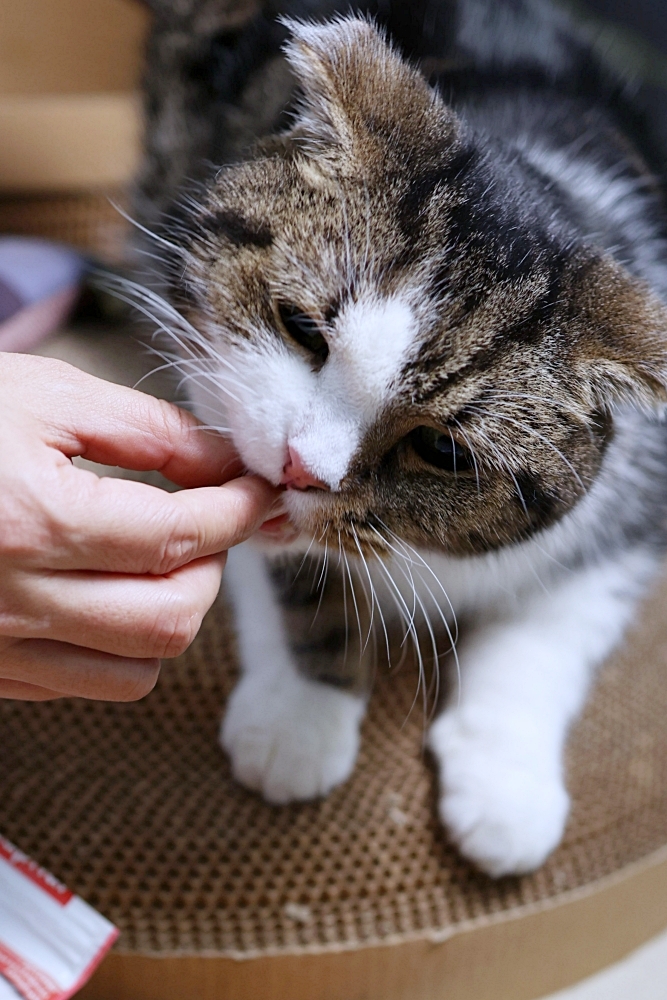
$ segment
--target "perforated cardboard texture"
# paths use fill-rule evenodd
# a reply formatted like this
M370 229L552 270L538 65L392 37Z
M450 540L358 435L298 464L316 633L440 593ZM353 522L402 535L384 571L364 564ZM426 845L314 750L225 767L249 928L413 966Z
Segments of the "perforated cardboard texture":
M663 584L646 607L641 624L631 631L623 650L603 669L592 701L571 739L568 770L574 810L562 845L541 870L531 876L494 881L474 871L454 850L435 817L435 778L423 748L423 715L412 706L417 676L408 668L378 676L353 778L321 802L274 808L234 783L216 739L220 715L235 674L235 642L222 602L211 612L193 648L165 666L157 689L141 703L117 706L69 699L40 705L0 701L0 737L4 761L0 782L0 830L120 926L119 951L150 956L198 955L255 958L443 938L460 928L532 906L551 905L634 864L667 843L667 685L663 682L667 657L666 588Z
M351 780L322 802L274 809L234 783L216 739L219 721L236 673L234 638L223 601L210 613L194 646L182 657L165 665L157 689L140 704L113 706L71 700L39 705L0 701L0 830L112 919L122 931L117 947L84 991L85 1000L534 1000L612 962L667 924L667 617L667 581L658 584L621 650L603 670L593 697L569 744L569 783L575 804L564 842L540 872L530 877L492 882L461 860L435 818L435 776L423 746L424 720L418 705L410 712L417 677L408 663L395 674L380 670L364 729L359 762ZM138 350L133 334L116 329L68 331L44 346L44 351L113 381L136 382L154 362ZM141 385L167 395L171 385L149 381Z
M5 234L40 237L68 244L109 264L121 264L128 260L128 222L120 212L127 208L128 197L123 188L111 188L107 190L0 197L0 235Z

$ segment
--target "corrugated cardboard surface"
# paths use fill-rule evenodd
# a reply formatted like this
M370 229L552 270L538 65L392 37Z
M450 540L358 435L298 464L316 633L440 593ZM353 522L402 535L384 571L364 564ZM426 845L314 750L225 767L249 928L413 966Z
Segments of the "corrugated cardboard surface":
M575 804L563 844L536 875L493 881L472 870L451 847L435 813L435 774L422 748L423 716L410 710L417 678L407 663L399 673L379 672L355 775L324 801L274 809L234 783L216 737L222 707L236 675L234 638L223 603L215 607L194 646L182 657L166 665L156 692L136 705L105 705L69 700L41 705L6 702L0 706L0 738L4 757L0 785L0 829L117 923L123 933L117 949L84 994L95 1000L482 1000L528 1000L561 987L613 961L667 924L667 686L664 682L667 665L667 584L659 585L624 646L602 672L596 693L570 743L569 782ZM116 331L67 342L58 353L114 379L136 380L142 363L130 340Z

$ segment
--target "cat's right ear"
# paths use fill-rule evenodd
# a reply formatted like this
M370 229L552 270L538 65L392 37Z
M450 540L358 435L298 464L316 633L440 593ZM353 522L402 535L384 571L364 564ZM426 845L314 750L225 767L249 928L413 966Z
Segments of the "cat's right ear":
M460 125L455 115L441 100L421 75L402 58L373 23L360 17L348 16L321 23L284 20L293 37L284 50L303 91L292 137L326 169L327 162L338 171L357 173L391 167L403 168L407 157L441 155L445 147L450 149L459 133Z

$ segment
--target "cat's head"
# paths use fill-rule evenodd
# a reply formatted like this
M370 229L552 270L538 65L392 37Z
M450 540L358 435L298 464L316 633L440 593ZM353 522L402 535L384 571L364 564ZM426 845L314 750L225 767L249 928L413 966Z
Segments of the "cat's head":
M568 512L594 483L613 432L612 409L618 402L655 407L665 396L667 319L662 305L609 258L582 243L546 202L546 185L496 148L470 132L417 72L398 56L371 22L348 17L325 25L293 24L288 57L303 94L293 127L250 161L223 169L169 237L184 248L178 259L176 289L201 337L201 367L211 374L199 395L205 419L228 427L248 469L289 486L286 501L292 521L315 539L341 540L351 550L389 534L459 555L483 552L528 537Z

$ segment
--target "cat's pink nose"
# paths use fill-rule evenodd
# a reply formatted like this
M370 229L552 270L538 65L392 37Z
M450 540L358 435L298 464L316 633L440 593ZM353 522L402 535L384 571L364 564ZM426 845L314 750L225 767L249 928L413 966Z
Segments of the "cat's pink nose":
M305 490L309 488L315 488L325 490L329 490L329 486L324 482L316 477L304 464L302 459L298 452L292 446L288 446L288 452L289 456L284 468L281 483L289 489L294 489Z

